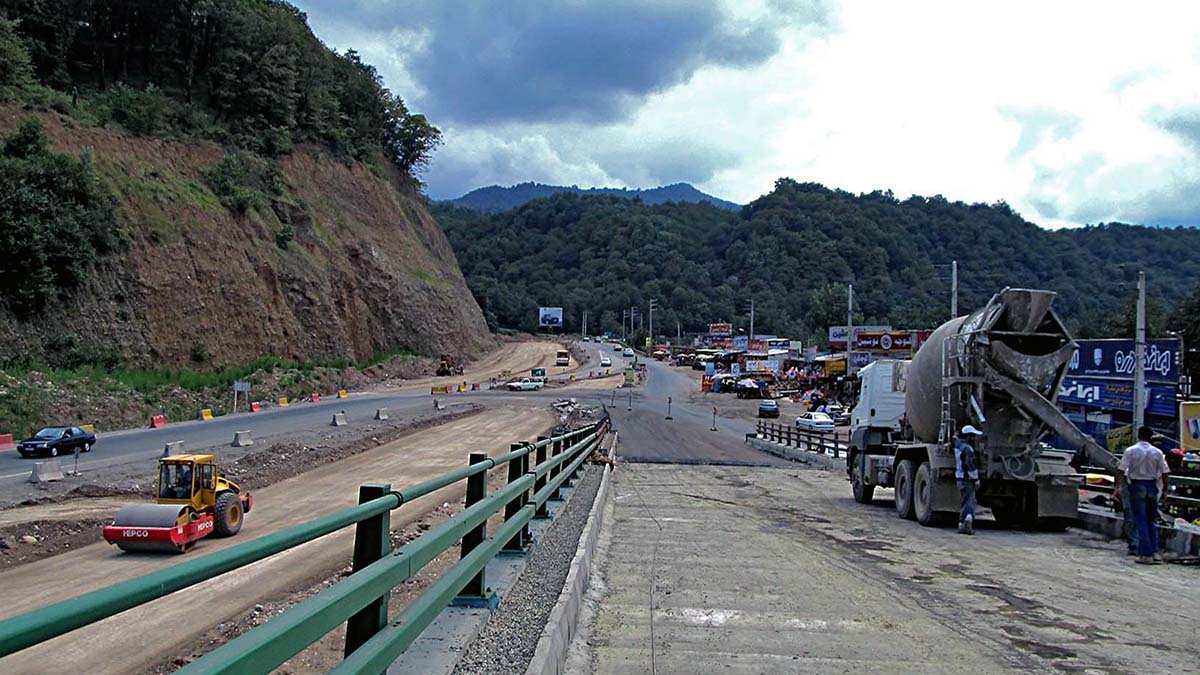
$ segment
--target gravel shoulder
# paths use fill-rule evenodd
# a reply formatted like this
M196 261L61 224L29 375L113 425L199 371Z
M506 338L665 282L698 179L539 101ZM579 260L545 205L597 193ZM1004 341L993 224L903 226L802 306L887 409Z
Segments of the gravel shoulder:
M587 464L566 505L532 548L523 571L475 640L468 645L454 671L454 675L520 675L526 672L549 616L561 593L604 472L602 466Z

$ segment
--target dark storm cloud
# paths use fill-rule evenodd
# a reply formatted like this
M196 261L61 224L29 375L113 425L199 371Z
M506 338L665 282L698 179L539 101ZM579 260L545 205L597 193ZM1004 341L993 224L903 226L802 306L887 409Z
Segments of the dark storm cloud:
M1177 137L1190 147L1193 151L1200 152L1200 107L1192 106L1168 111L1164 110L1156 110L1151 115L1151 121L1156 123L1159 127Z
M369 32L393 31L424 32L420 45L398 45L407 71L426 91L420 107L441 122L477 125L499 123L557 121L611 122L622 118L648 95L686 81L703 65L746 67L761 64L780 49L777 26L801 21L820 25L829 15L823 3L773 2L774 13L753 23L734 20L715 0L648 2L641 0L526 0L518 2L473 2L468 0L393 2L315 0L300 3L310 13L333 18Z

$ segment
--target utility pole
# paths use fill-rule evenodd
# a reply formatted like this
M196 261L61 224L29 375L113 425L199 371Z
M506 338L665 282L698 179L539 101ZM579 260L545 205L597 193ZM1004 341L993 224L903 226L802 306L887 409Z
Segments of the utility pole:
M1144 369L1146 350L1146 331L1145 320L1146 288L1144 272L1139 271L1138 275L1135 344L1134 384L1133 401L1133 432L1135 440L1138 429L1144 425L1145 397L1145 376Z
M648 336L652 345L654 344L653 317L654 312L657 308L657 300L652 298L649 302L649 331Z
M848 283L847 325L847 360L849 360L849 354L854 345L853 314L853 285Z
M622 309L622 324L621 328L622 334L622 341L626 341L626 318L628 314L628 310Z
M958 268L957 261L953 260L951 266L951 319L957 318L958 314Z
M583 310L582 324L581 333L581 337L587 336L587 310Z
M681 325L679 321L677 319L677 344L680 345L682 344L681 333Z
M753 297L749 301L748 311L749 313L749 331L748 340L754 340L755 338L754 322L755 316L755 303Z

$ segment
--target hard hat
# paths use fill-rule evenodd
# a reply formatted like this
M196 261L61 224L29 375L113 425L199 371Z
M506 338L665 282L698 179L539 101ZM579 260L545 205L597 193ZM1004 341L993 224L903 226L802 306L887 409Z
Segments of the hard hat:
M961 430L960 435L983 435L983 432L979 430L975 427L971 425L965 425Z

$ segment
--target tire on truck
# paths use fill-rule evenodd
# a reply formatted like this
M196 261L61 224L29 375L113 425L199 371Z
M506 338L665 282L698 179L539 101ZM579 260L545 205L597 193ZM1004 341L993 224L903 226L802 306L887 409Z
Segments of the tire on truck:
M233 492L227 491L220 494L216 501L214 509L214 534L221 537L227 537L235 535L239 532L243 522L243 507L239 496Z
M903 459L897 465L894 482L895 504L897 514L901 519L913 520L916 516L913 500L913 485L915 476L914 465L912 459Z
M850 478L852 486L852 490L855 501L862 504L870 504L873 500L875 485L865 483L864 469L866 458L865 453L858 452L854 454L851 460L851 474Z
M943 511L937 511L933 509L934 489L934 474L930 462L922 461L916 470L913 481L912 499L914 513L917 520L921 525L934 527L943 526L953 519L953 515Z

